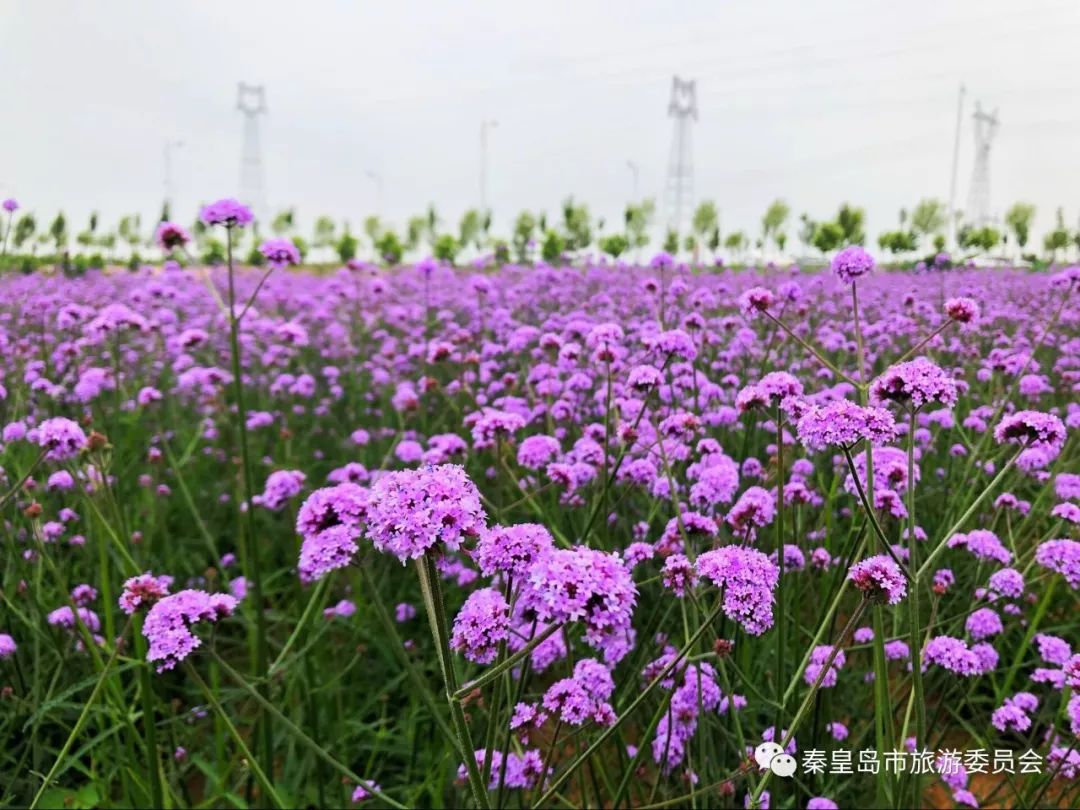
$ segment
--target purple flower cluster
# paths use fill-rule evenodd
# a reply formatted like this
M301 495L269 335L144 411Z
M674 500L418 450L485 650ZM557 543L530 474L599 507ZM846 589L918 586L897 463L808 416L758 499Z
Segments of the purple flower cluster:
M1066 436L1066 429L1060 418L1052 414L1029 410L1022 410L1004 417L994 429L994 439L1000 443L1020 443L1028 447L1046 449L1056 454L1064 444Z
M779 580L779 569L761 551L735 546L725 546L701 554L696 561L697 572L700 576L708 579L723 592L723 611L727 617L739 623L750 635L760 635L772 626L774 593Z
M125 581L121 595L118 600L121 610L126 614L131 615L141 608L148 608L168 595L173 582L173 577L166 575L156 576L148 571L143 574L129 579Z
M948 407L955 406L957 399L957 388L955 380L946 373L941 367L924 357L920 357L894 365L873 381L870 387L871 399L878 403L893 401L917 410L929 404L939 404Z
M367 512L370 494L364 487L349 482L316 490L302 503L297 516L297 531L302 539L298 568L300 579L306 584L320 579L333 570L349 565L358 550L357 544Z
M833 259L831 265L832 272L845 283L852 283L857 279L871 272L875 267L875 262L872 256L860 246L852 245L840 251Z
M995 649L987 643L976 644L971 648L962 640L944 634L930 639L926 644L923 651L924 668L929 665L937 665L958 675L969 677L984 674L996 668L998 661L998 655Z
M87 445L87 438L81 427L72 420L62 417L54 417L43 421L27 436L46 452L46 458L56 461L70 460L79 454Z
M237 227L243 227L251 223L254 219L251 209L232 198L224 198L206 206L201 210L200 217L201 221L207 226L222 225L228 228Z
M551 551L554 544L550 532L542 525L529 523L510 526L497 526L483 532L477 542L474 553L474 557L483 575L492 576L499 572L513 576L516 580L526 576L533 563Z
M273 269L280 269L292 265L299 265L301 261L301 255L294 243L287 239L272 239L264 242L259 246L259 251Z
M488 664L494 661L500 644L508 640L510 627L509 606L504 596L494 588L484 588L475 591L469 596L454 621L451 640L451 647L462 652L467 659L477 663Z
M238 602L233 596L224 594L211 594L197 589L188 589L162 598L151 607L144 622L142 631L149 644L147 661L157 664L157 672L161 672L172 669L200 646L202 642L192 631L192 626L201 623L215 623L233 613Z
M847 578L870 599L886 602L890 604L897 604L905 597L907 590L906 579L897 564L887 555L875 555L852 565Z
M883 445L893 439L896 433L895 420L890 412L880 407L862 407L843 398L821 406L814 406L797 421L797 432L799 440L810 450L822 450L829 447L851 448L864 439L874 445Z
M367 535L379 551L396 555L403 563L408 559L416 559L437 546L449 550L456 550L466 538L479 537L486 527L486 515L477 489L462 467L447 464L384 474L376 481L371 490L367 513Z

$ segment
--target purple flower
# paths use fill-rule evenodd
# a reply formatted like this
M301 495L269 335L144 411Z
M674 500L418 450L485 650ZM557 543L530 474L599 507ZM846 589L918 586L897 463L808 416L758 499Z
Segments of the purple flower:
M159 224L155 234L155 239L158 245L165 251L170 251L176 248L181 248L188 244L191 240L191 235L185 228L178 224L172 222L164 221Z
M439 545L450 550L456 550L466 538L478 537L486 527L486 514L482 506L479 492L462 467L448 464L438 466L388 473L380 477L372 487L367 517L367 535L379 551L395 554L403 563L408 559L415 559Z
M1080 589L1080 542L1069 539L1053 539L1042 543L1035 551L1035 561L1042 567L1062 575L1071 588L1075 590Z
M361 525L368 508L369 490L353 483L343 483L332 487L322 488L313 492L300 507L297 518L297 531L302 538L298 569L301 581L306 584L320 579L331 571L348 565L358 550L357 542L361 533Z
M358 784L351 795L351 803L358 804L374 797L374 791L381 792L381 788L378 783L372 781L365 784Z
M518 447L517 460L520 465L529 469L537 470L542 468L555 459L561 452L561 447L559 441L553 437L545 435L537 435L525 438Z
M970 648L961 640L953 637L942 635L930 639L926 644L923 651L923 657L924 667L932 664L940 666L956 674L969 677L981 674L985 671L985 665L989 661L981 658L979 652L986 656L985 645L976 645L984 648L978 652Z
M1021 573L1011 568L1005 568L995 572L990 576L988 584L989 589L998 595L1015 599L1021 597L1025 586L1024 579Z
M766 311L775 305L776 299L772 291L763 287L757 286L744 291L739 298L740 311L747 317L753 317L756 312Z
M1035 637L1040 656L1045 662L1062 666L1068 662L1072 654L1071 647L1065 640L1053 635L1038 633Z
M815 647L811 652L810 659L804 672L804 681L811 686L816 682L834 649L832 645L821 645ZM820 688L831 688L836 685L839 671L846 664L846 656L842 650L838 650L820 684Z
M101 627L100 619L96 613L88 608L84 607L77 608L78 619L70 606L65 605L50 612L47 616L47 621L50 625L64 628L68 630L75 630L79 621L92 633L97 633Z
M495 660L500 644L509 638L509 606L502 594L493 588L485 588L472 592L454 620L451 642L451 647L462 652L467 659L476 663L489 664Z
M679 598L683 598L688 590L696 586L697 578L693 565L683 554L673 554L666 559L662 572L662 579L664 586L670 590Z
M919 357L909 361L900 363L890 367L871 384L870 391L871 399L878 403L889 401L897 402L917 410L928 404L937 403L951 408L957 402L957 387L954 379L936 364L924 357Z
M964 297L950 298L945 303L945 312L948 317L953 320L963 324L972 324L978 320L980 313L980 309L977 303L973 299Z
M252 497L253 503L273 511L280 511L289 501L300 493L306 480L306 475L298 470L280 470L272 473L268 476L263 493Z
M78 455L87 445L87 438L81 427L72 420L62 417L55 417L42 421L31 433L31 437L42 449L46 450L46 458L57 461L68 460Z
M521 598L523 608L527 616L546 623L584 622L586 628L585 641L595 648L601 648L615 636L623 636L630 630L632 614L637 601L637 591L629 572L617 554L608 554L582 546L569 549L556 549L541 557L530 569Z
M754 486L747 489L738 499L726 517L726 521L732 528L733 533L741 537L751 537L755 529L771 524L775 514L775 498L773 494L761 487Z
M234 612L238 601L233 596L224 594L210 594L199 590L189 589L165 597L153 605L146 617L142 631L149 643L147 662L160 662L156 668L159 673L173 668L201 645L201 640L191 632L191 626L203 622L215 623Z
M723 611L730 619L739 622L750 635L760 635L770 628L773 622L772 604L774 600L773 592L778 584L779 576L778 568L760 551L738 546L725 546L701 554L696 561L696 567L699 575L708 579L724 593Z
M852 283L858 278L871 272L875 267L875 262L872 256L860 246L852 245L839 252L832 261L831 266L832 271L845 283Z
M3 201L2 206L5 211L12 213L18 209L19 205L17 201L13 198L8 198Z
M17 645L11 635L4 633L0 633L0 660L8 658L14 655L17 649Z
M1055 454L1060 451L1065 442L1066 434L1065 426L1059 418L1051 414L1028 410L1022 410L1004 417L994 429L994 438L999 443L1020 443L1027 447L1042 448L1052 450Z
M900 569L892 559L885 555L875 555L852 565L847 578L870 599L883 601L889 604L896 604L902 600L906 594L906 581Z
M896 432L895 420L889 411L880 407L863 407L842 398L822 406L814 406L797 421L797 434L799 439L809 450L820 450L830 447L851 448L860 441L867 440L874 445L883 445L892 439Z
M992 608L980 608L969 615L965 623L965 628L970 636L977 641L1002 633L1004 629L999 615Z
M526 576L533 563L552 549L554 544L551 535L545 527L539 524L520 524L507 527L497 526L482 533L476 545L474 557L484 576L491 576L498 572L502 572L511 575L517 579Z
M209 226L218 225L223 225L228 228L245 226L253 222L253 215L250 209L233 198L224 198L204 207L201 211L200 218L204 224Z
M259 251L265 258L271 267L279 270L290 265L299 265L301 261L300 252L289 239L272 239L263 242L259 247Z

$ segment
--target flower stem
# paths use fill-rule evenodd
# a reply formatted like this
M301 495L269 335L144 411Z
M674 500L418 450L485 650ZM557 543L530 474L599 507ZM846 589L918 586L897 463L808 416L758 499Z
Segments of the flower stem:
M228 227L226 231L228 279L228 309L231 364L237 409L236 428L239 440L243 471L242 502L245 525L244 537L246 574L252 586L252 602L256 617L253 671L260 679L267 670L268 656L266 620L263 599L263 588L259 546L256 537L251 499L254 491L253 472L249 450L246 424L247 420L242 373L241 350L239 340L239 321L236 311L232 228ZM269 721L264 718L259 720L262 764L264 770L273 772L272 731ZM265 698L268 694L268 684L260 682L260 692Z
M434 559L429 553L416 561L420 584L442 674L458 749L467 771L469 783L477 806L485 809L489 807L489 799L475 758L475 749L461 704L455 696L458 684L449 642L450 638L445 606L441 591L439 576Z
M909 564L916 572L909 586L908 613L910 655L912 666L912 688L916 725L916 750L926 745L926 715L921 662L922 632L920 602L921 598L918 562L918 543L916 539L914 456L916 413L914 409L910 413L907 450L908 488L908 538ZM913 768L911 777L912 783L912 802L919 807L922 791L921 771Z

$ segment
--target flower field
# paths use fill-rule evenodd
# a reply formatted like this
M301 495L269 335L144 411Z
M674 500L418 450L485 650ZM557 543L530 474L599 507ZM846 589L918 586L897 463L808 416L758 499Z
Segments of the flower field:
M0 805L51 807L917 807L1075 807L1080 800L1080 268L976 270L939 263L919 272L889 270L853 246L820 270L692 268L661 254L648 263L456 268L430 260L389 269L357 262L328 273L305 270L288 240L264 243L265 268L231 261L232 238L251 222L241 205L222 200L202 212L231 247L227 262L211 269L187 262L72 278L0 277L0 503L5 549L0 594ZM162 226L160 244L180 258L187 233Z

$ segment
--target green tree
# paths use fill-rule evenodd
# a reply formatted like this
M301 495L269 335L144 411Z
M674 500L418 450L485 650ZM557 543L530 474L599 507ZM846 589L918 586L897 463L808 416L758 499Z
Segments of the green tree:
M1058 252L1068 248L1070 241L1070 235L1065 225L1063 208L1058 208L1055 215L1055 228L1045 235L1044 240L1044 247L1047 252L1051 254L1052 260L1056 261Z
M378 216L370 215L365 218L363 224L363 231L373 245L378 241L382 233L382 225Z
M399 264L403 258L404 248L397 234L391 230L386 230L380 235L379 239L375 241L375 247L380 257L386 264L391 266Z
M599 246L602 252L616 259L628 249L629 243L625 235L620 233L615 233L602 237L599 241Z
M715 251L713 244L719 242L719 213L715 204L711 201L704 201L699 204L694 213L691 222L692 233L697 237L698 244L705 244Z
M278 212L274 217L271 223L271 230L278 238L283 237L292 232L295 226L295 211L292 207Z
M328 216L324 215L318 217L314 223L312 245L316 248L329 248L335 243L336 237L336 225L333 219Z
M522 211L515 220L513 231L512 242L516 259L520 263L524 263L528 260L529 244L534 237L537 227L537 219L533 214L527 211Z
M36 230L37 226L36 220L31 213L25 213L19 218L15 224L12 240L12 244L16 250L20 250L26 242L32 238Z
M359 244L359 240L352 234L346 223L342 234L336 242L335 249L341 263L345 264L356 257Z
M49 226L48 232L58 255L67 244L68 240L68 236L66 219L63 212L59 212Z
M944 204L938 200L930 198L923 198L916 206L911 216L911 230L919 240L940 233L946 224L946 210Z
M762 218L762 242L775 241L776 234L783 228L790 214L790 207L781 199L777 199L770 204Z
M841 246L860 245L865 244L865 236L864 227L865 213L863 209L844 203L840 208L835 221L841 232Z
M741 231L734 231L727 236L724 240L724 247L735 255L740 255L746 248L748 244L748 239L745 233Z
M908 230L898 230L881 233L878 238L878 243L881 248L895 255L912 252L918 249L919 240L914 231Z
M649 240L649 232L655 212L655 201L650 198L636 204L628 204L624 213L625 230L629 247L639 249L647 245Z
M473 245L478 248L481 246L483 229L483 219L479 211L475 209L469 209L463 215L459 224L459 241L462 246Z
M809 249L813 244L813 240L816 224L807 213L800 214L800 226L798 234L799 239L805 249Z
M226 260L226 247L225 243L215 237L208 237L203 246L203 251L200 258L203 264L212 265L223 264Z
M407 220L405 246L407 250L414 250L418 248L424 236L427 226L427 220L422 216L414 216Z
M541 249L541 256L546 263L553 265L561 262L566 246L564 236L554 229L550 228L545 231Z
M439 236L435 239L433 246L433 254L436 259L453 265L461 246L453 234L446 233Z
M1017 202L1010 207L1006 213L1004 219L1005 223L1014 236L1015 240L1021 251L1025 248L1030 238L1030 228L1036 212L1035 206L1029 203Z
M141 216L138 214L122 216L118 225L117 230L120 239L128 244L133 251L142 241L140 233L141 227Z
M814 232L811 241L812 245L824 254L833 251L845 244L845 234L841 225L836 222L820 222L815 224Z
M563 202L562 208L565 249L572 252L584 249L592 242L592 233L591 218L587 206L575 203L571 196Z
M679 235L676 229L669 228L666 233L662 246L663 250L673 256L677 254L679 250Z

